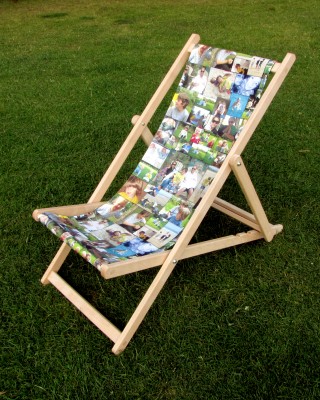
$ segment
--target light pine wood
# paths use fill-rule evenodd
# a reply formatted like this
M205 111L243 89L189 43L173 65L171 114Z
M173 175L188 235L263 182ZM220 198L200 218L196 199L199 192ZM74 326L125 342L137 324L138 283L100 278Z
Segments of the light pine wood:
M51 283L80 311L96 326L107 336L114 342L118 339L120 335L120 331L107 319L99 312L87 301L77 292L62 278L55 272L51 272L50 276L48 278Z
M49 277L51 273L56 272L54 273L58 272L69 253L70 253L71 249L68 245L64 242L58 251L41 279L41 283L45 285L50 283Z
M230 161L231 167L235 175L244 194L249 206L253 212L254 215L263 234L266 241L270 242L273 239L274 233L268 220L254 187L247 171L244 165L243 161L239 155L234 155Z
M163 253L153 254L113 264L103 264L100 268L101 275L107 279L160 265L159 271L122 332L96 310L60 277L57 273L70 250L67 245L63 244L42 278L43 283L51 282L66 297L106 335L115 343L112 350L115 354L121 353L126 347L141 323L175 267L179 260L186 258L263 238L269 241L274 235L282 230L282 225L271 225L268 221L242 160L240 156L261 119L284 80L295 59L293 54L288 53L282 63L276 63L272 70L275 74L251 116L221 167L215 178L195 210L190 220L172 249ZM33 215L36 220L43 210L62 213L67 215L75 210L87 210L99 203L136 143L141 136L147 145L154 138L147 125L155 111L181 70L188 58L190 52L200 39L199 35L193 33L141 115L132 117L133 128L90 198L87 205L81 205L35 210ZM247 225L255 230L189 245L189 243L211 206ZM217 197L227 178L233 170L253 214L247 212Z
M153 139L153 135L151 131L149 130L148 126L145 126L144 130L142 132L141 136L146 145L149 146ZM139 115L134 115L136 116L133 116L131 121L134 126L138 121L140 117Z
M253 214L250 213L224 200L218 197L217 197L212 204L212 207L221 212L256 230L259 230L259 226Z
M37 221L39 220L39 215L45 212L49 212L66 216L71 216L83 214L92 212L93 211L104 203L103 202L100 202L96 203L88 203L76 205L62 206L47 208L38 209L34 210L33 215L32 213L33 218Z
M257 240L264 237L262 233L256 230L251 230L246 232L242 232L235 235L231 235L188 245L181 257L181 260L208 253ZM110 264L104 264L100 270L102 276L106 279L118 277L127 274L144 270L162 265L170 253L170 250L159 253L152 254L142 257L136 258L122 262ZM281 225L272 225L272 229L277 234L281 228Z

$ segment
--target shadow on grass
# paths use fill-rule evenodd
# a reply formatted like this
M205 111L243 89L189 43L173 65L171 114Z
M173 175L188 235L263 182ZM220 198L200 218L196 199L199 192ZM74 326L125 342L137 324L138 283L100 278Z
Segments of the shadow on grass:
M43 18L47 18L45 19L54 18L60 18L64 17L68 15L68 13L62 12L56 12L58 13L54 13L44 14L39 17Z

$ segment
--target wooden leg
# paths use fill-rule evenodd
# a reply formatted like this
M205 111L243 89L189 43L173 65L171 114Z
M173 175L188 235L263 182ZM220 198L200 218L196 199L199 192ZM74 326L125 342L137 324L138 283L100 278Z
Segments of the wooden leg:
M63 243L52 261L43 276L41 280L42 284L49 284L50 282L48 278L52 271L53 272L58 272L63 263L68 255L71 249L66 243Z
M143 320L158 295L168 279L176 264L175 260L171 261L173 262L167 261L165 262L154 279L135 311L122 332L119 338L113 347L112 352L117 355L121 353L127 346L129 342Z
M48 278L53 285L76 307L96 326L108 337L115 343L120 335L120 330L116 327L77 292L55 272L52 271Z
M248 203L253 213L263 235L266 241L271 241L275 233L271 225L268 220L259 198L256 192L249 175L246 169L242 159L239 155L235 154L230 161L230 165L236 177Z

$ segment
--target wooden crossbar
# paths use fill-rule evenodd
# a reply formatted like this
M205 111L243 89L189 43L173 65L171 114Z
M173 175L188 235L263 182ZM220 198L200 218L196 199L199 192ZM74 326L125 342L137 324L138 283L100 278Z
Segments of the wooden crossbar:
M119 329L115 327L112 323L99 312L87 301L76 291L59 275L55 272L51 272L48 278L49 281L76 307L108 337L114 342L116 342L120 336L121 333Z

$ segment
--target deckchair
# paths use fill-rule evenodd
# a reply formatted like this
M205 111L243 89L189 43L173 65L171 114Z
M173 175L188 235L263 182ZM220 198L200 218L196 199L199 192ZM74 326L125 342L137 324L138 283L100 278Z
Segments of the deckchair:
M273 225L269 222L241 157L244 149L295 60L295 55L288 53L282 62L200 44L200 36L193 33L142 113L132 118L133 128L87 203L76 205L38 209L33 212L33 218L43 224L64 242L41 279L43 284L51 283L115 344L111 350L116 354L121 353L126 347L177 264L181 260L229 247L262 239L269 241L282 230L282 224ZM161 267L123 330L119 329L88 302L57 273L72 248L100 271L102 277L108 279L154 267ZM211 207L239 221L251 229L244 232L213 239L198 243L189 244L199 226ZM141 161L118 192L109 201L101 200L139 138L143 139L148 147ZM252 213L244 210L218 197L220 191L232 171L235 175ZM181 76L179 85L157 132L153 135L147 125L174 81Z

